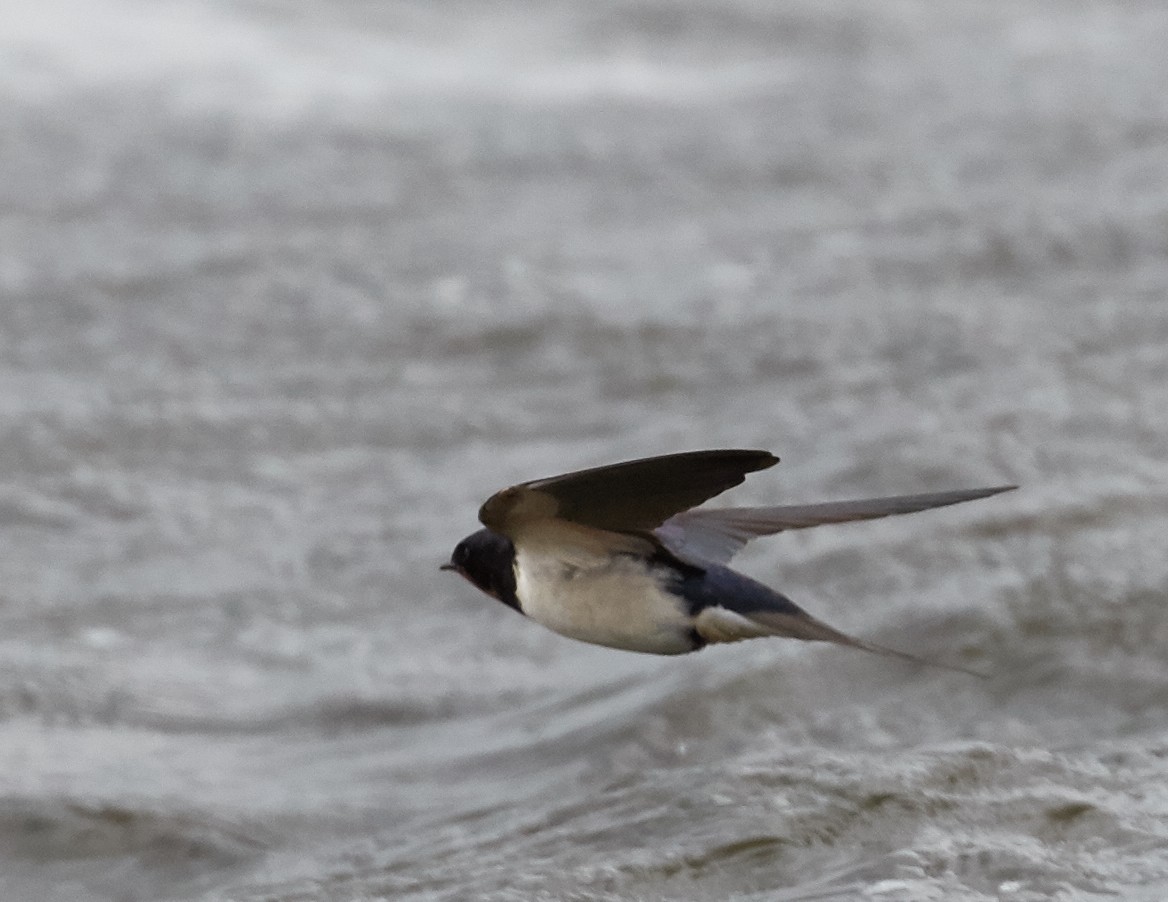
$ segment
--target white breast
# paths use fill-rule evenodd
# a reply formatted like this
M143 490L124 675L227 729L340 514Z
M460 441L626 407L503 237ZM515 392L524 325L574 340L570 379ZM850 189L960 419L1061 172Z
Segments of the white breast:
M693 650L691 635L692 621L679 598L663 589L660 579L652 573L641 558L604 552L585 552L576 547L566 556L547 546L527 547L521 545L516 548L516 593L525 615L556 632L583 641L621 649L662 654L678 654Z

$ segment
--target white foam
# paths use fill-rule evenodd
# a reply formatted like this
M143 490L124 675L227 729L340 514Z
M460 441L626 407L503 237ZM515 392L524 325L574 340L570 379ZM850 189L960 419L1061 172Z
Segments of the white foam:
M598 96L634 99L704 100L787 82L795 76L791 63L774 60L706 61L700 65L666 61L633 49L599 53L561 46L555 28L545 23L491 19L446 22L437 11L428 20L360 27L327 9L312 17L263 18L225 5L177 0L165 3L140 3L133 0L11 0L0 8L0 90L35 97L83 88L106 89L157 84L191 104L211 107L250 105L275 116L325 102L345 104L427 96L507 99L544 103L575 102Z

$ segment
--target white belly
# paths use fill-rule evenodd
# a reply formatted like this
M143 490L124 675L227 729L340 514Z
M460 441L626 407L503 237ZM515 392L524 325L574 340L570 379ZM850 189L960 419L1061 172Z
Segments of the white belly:
M661 654L679 654L693 650L692 619L685 610L683 601L665 590L641 560L624 556L573 554L570 562L538 550L516 548L516 591L523 613L553 631L582 641L621 649Z

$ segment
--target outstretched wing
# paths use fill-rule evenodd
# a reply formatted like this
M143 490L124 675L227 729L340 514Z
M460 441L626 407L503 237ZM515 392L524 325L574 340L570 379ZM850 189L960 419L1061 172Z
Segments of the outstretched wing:
M535 519L556 518L589 528L619 532L646 532L661 526L665 521L744 481L746 474L772 466L779 460L769 452L754 450L707 450L667 455L614 464L523 483L495 493L480 509L479 520L491 530L514 537L514 532Z
M950 505L986 497L1016 488L1016 485L848 501L770 507L688 510L674 515L653 532L667 549L684 560L726 564L752 539L785 531L821 525L873 519Z

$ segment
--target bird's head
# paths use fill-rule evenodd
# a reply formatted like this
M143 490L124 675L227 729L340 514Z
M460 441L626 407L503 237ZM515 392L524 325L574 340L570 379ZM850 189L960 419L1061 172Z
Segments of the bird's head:
M481 529L465 538L457 544L448 563L441 565L440 569L458 573L479 589L492 597L518 609L518 603L515 592L514 547L509 539L488 529Z

